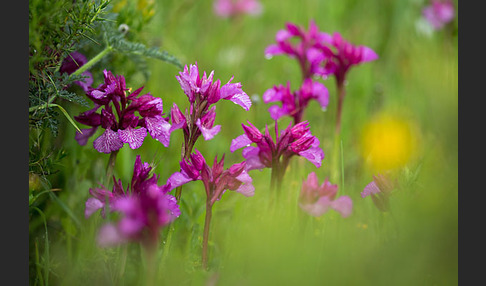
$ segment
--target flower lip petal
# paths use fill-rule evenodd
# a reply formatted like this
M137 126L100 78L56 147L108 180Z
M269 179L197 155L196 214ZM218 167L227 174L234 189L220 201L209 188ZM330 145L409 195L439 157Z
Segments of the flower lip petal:
M104 133L94 140L93 145L93 146L97 151L108 154L114 151L116 151L122 148L124 144L124 143L119 137L118 133L110 129L106 129Z
M143 143L144 139L147 135L147 129L143 127L141 127L137 129L131 128L133 127L129 127L123 130L118 130L118 134L121 141L125 143L128 143L131 149L136 149L140 147Z

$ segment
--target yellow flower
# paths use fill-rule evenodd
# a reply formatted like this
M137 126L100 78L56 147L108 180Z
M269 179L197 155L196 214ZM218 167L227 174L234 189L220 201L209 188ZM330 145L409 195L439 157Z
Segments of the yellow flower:
M368 122L363 129L362 140L362 155L373 171L378 171L391 170L402 167L410 161L416 151L417 145L417 133L411 122L389 114L380 114Z

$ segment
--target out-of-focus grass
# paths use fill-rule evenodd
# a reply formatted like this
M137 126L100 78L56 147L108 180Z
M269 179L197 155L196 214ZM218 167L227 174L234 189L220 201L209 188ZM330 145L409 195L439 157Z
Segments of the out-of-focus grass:
M182 215L176 221L167 261L158 268L159 282L165 285L207 285L209 280L221 285L456 285L458 275L458 250L457 85L457 36L449 36L447 29L427 36L415 28L423 1L355 1L262 1L265 10L260 17L244 17L235 21L217 18L212 11L212 1L156 1L156 14L145 33L152 42L175 55L185 64L198 63L200 71L215 72L215 78L225 83L234 75L234 82L241 82L247 94L260 97L267 88L290 81L292 89L298 88L301 78L297 63L284 55L265 60L263 52L266 46L274 42L275 33L288 21L307 27L310 19L314 19L322 32L338 32L353 43L373 48L381 56L378 60L355 67L350 71L343 113L343 140L344 186L339 181L339 195L349 195L353 201L353 214L345 219L332 210L318 218L307 217L296 205L302 181L312 171L316 172L321 182L330 175L328 155L319 170L303 158L294 158L285 176L280 203L275 210L269 209L270 169L251 172L256 189L254 197L248 198L229 191L215 205L210 237L210 272L199 270L204 214L204 193L201 181L184 185ZM143 281L143 264L137 245L130 245L112 249L101 249L96 246L95 235L103 220L97 214L85 221L83 212L89 189L102 182L108 155L96 152L90 145L78 146L74 139L74 129L67 127L61 132L62 144L68 153L61 173L56 175L63 188L59 196L83 222L80 228L76 228L60 207L53 206L46 213L50 220L50 280L63 285L136 285ZM368 198L361 198L360 193L373 176L360 154L360 137L367 122L381 112L397 114L413 123L420 135L420 144L413 160L399 170L401 186L391 197L391 213L381 213ZM211 141L200 139L196 146L209 161L226 153L226 167L242 160L241 149L232 154L228 149L232 139L244 132L240 125L248 120L261 129L272 121L263 102L255 102L248 113L228 100L217 103L216 124L222 124L221 132ZM182 134L174 132L168 149L148 136L140 149L132 150L125 146L118 155L115 175L128 185L135 157L139 153L144 161L155 162L161 185L178 167ZM165 112L175 103L183 110L187 107L187 99L175 78L178 73L177 67L153 60L150 64L151 78L146 82L126 82L136 88L144 83L145 90L163 99ZM322 150L329 155L332 149L336 98L334 79L323 81L330 91L330 105L325 112L313 101L303 117L309 121L312 133L320 138ZM74 115L80 110L72 106ZM282 119L282 127L290 122ZM166 239L166 228L161 236Z

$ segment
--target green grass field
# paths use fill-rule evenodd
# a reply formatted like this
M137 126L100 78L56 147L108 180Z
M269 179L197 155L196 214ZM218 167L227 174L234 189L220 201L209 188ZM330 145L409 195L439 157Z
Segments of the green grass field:
M195 146L210 163L215 156L226 156L226 167L242 161L241 150L230 153L231 140L244 133L241 124L249 121L259 128L274 124L261 97L268 88L290 81L293 90L303 81L296 60L283 55L265 59L265 47L275 42L275 34L288 22L307 27L312 18L322 32L338 32L353 44L371 47L380 59L351 68L348 76L347 93L343 108L339 163L338 196L347 195L354 201L352 215L344 218L332 210L319 217L312 217L300 210L297 202L303 180L312 172L316 172L320 183L331 177L337 95L334 78L319 80L329 89L330 103L324 112L314 100L304 114L314 136L319 138L325 157L319 169L301 157L293 157L284 178L279 202L271 209L270 169L251 171L256 194L249 198L228 190L214 206L209 239L209 271L201 270L201 250L205 211L205 194L202 182L191 182L183 187L180 217L174 220L172 233L165 227L160 234L161 243L157 255L156 285L458 285L458 53L457 18L443 29L429 33L420 28L421 10L427 3L423 0L403 1L378 0L366 1L262 1L262 15L228 19L218 18L213 11L213 1L159 0L152 6L155 14L137 36L148 46L158 46L174 55L185 65L198 63L200 71L214 72L214 77L225 83L232 77L254 101L249 112L229 101L218 102L215 124L221 124L221 132L209 142L200 138ZM93 150L92 139L83 147L74 140L75 128L61 116L58 136L43 144L63 149L64 156L56 166L58 172L49 176L51 191L37 210L30 209L29 281L31 285L150 285L146 280L144 255L137 243L131 243L111 248L99 248L96 243L96 234L103 221L98 212L86 220L83 212L90 189L104 182L109 155ZM396 143L373 141L384 148L409 148L402 163L394 167L400 184L390 199L390 212L381 212L369 197L362 198L360 194L376 172L362 154L367 125L382 114L389 114L412 129L410 141ZM144 84L144 91L162 99L167 113L175 102L182 110L188 106L187 99L175 77L181 71L176 66L157 60L148 60L149 78L133 71L133 64L113 54L93 67L94 87L102 82L103 63L109 65L114 74L131 74L126 80L128 86L136 89ZM183 132L173 132L168 148L148 136L141 148L134 150L125 145L118 154L114 175L126 186L131 179L135 157L141 154L142 161L153 163L161 185L179 168ZM68 113L74 116L87 108L68 102L62 102ZM278 126L287 126L290 118L281 118ZM390 134L398 130L388 126L384 130ZM88 58L97 54L86 48Z

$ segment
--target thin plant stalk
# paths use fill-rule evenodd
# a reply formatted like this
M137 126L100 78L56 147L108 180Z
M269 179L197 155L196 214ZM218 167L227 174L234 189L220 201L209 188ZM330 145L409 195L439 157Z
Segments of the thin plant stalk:
M204 270L208 270L208 246L209 236L210 224L212 216L212 205L209 198L208 197L206 204L206 209L205 220L203 236L202 255L202 267Z
M331 171L331 177L334 182L338 181L340 177L339 157L340 153L341 140L341 125L342 111L344 99L346 92L344 84L344 80L337 80L337 85L338 99L337 106L336 121L334 139L334 143L332 152Z
M71 76L75 76L79 75L90 68L113 50L113 49L111 46L107 45L107 47L94 57L85 64L71 74Z
M110 182L112 176L114 171L117 154L118 154L119 150L118 150L111 152L110 155L106 170L106 174L107 182Z

